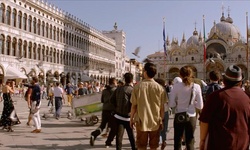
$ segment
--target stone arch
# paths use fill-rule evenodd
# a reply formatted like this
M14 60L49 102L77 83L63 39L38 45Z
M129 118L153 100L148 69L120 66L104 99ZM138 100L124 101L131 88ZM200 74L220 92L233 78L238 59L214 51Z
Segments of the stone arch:
M180 69L176 67L172 67L174 68L170 68L169 71L169 79L173 79L178 76L179 76L179 73Z
M220 58L224 60L226 56L226 51L227 53L225 46L220 43L212 43L207 47L206 52L206 56L207 60L209 58Z

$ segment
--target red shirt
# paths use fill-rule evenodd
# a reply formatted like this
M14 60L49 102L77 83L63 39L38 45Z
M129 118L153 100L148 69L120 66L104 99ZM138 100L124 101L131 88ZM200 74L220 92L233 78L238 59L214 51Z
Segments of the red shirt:
M205 123L209 124L208 132L209 132L208 146L208 150L248 150L249 146L250 134L250 99L240 87L234 87L230 88L224 88L220 90L216 91L209 96L200 116L199 120Z

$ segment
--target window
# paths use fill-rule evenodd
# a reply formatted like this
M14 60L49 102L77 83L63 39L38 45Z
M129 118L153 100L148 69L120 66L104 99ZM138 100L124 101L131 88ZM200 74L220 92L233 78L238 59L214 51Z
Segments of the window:
M194 61L194 57L191 57L191 60Z
M31 26L32 22L32 18L33 17L29 16L28 21L28 31L31 32L32 30L32 24Z
M26 30L27 30L27 14L24 14L23 19L23 29Z
M31 59L32 46L32 44L33 43L29 42L28 53L28 58Z
M176 63L178 61L178 57L176 57L175 59Z
M33 21L33 31L35 35L36 33L36 18L34 18Z
M48 37L49 32L48 34L49 31L49 26L47 22L46 27L46 35L47 39Z
M18 48L19 54L18 55L19 57L23 56L22 53L22 40L19 40L18 44Z
M4 16L5 12L5 8L4 4L1 4L0 13L0 18L2 23L4 23L4 19L5 17Z
M10 55L11 47L10 49L11 45L11 39L8 35L6 43L7 52L7 55Z
M22 14L19 10L18 17L18 28L21 29L22 27Z
M41 22L39 18L37 26L37 34L40 35L40 30Z
M50 25L50 32L49 30L50 34L50 38L51 40L53 36L52 25Z
M4 39L5 41L4 35L0 35L0 54L4 54Z
M11 19L10 18L11 12L11 8L9 7L7 8L6 17L6 21L8 22L5 22L9 25L10 25Z
M38 60L41 60L40 53L41 55L41 45L39 43L37 51L38 56Z
M12 46L12 50L13 54L11 55L16 56L17 56L16 48L17 44L17 42L16 38L13 38Z
M37 52L36 51L36 44L34 44L33 49L33 59L36 60L37 59L36 56Z
M16 19L17 17L17 12L15 8L12 13L12 22L14 27L18 26L17 25Z
M42 32L41 30L42 36L45 36L45 24L43 20L42 25L42 29L41 27Z
M28 42L24 41L23 48L23 54L24 58L27 58L27 43Z

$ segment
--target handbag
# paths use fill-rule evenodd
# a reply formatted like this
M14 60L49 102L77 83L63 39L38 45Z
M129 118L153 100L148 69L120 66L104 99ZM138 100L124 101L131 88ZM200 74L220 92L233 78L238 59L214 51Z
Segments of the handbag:
M177 122L175 123L185 123L189 121L190 119L189 114L188 116L187 112L182 112L180 113L176 113L175 115L175 119L173 119ZM189 106L191 103L191 102L193 95L193 90L194 86L192 86L191 94L189 103L188 108Z

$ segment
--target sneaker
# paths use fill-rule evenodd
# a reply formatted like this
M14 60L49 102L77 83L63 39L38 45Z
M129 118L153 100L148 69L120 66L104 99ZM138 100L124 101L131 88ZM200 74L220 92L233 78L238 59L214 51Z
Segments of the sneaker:
M111 144L105 144L105 147L108 148L114 146Z
M93 146L94 146L95 137L92 135L91 134L90 141L90 145Z

